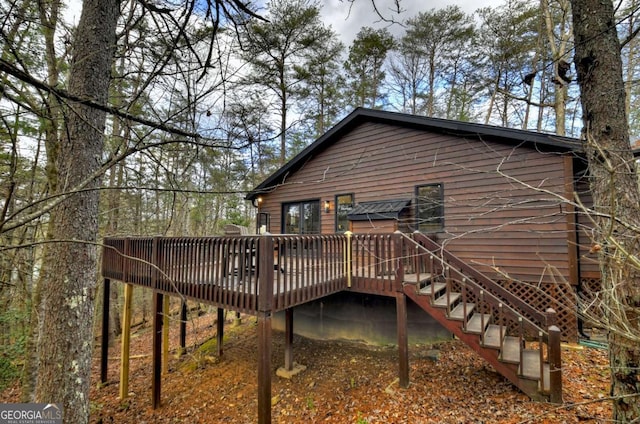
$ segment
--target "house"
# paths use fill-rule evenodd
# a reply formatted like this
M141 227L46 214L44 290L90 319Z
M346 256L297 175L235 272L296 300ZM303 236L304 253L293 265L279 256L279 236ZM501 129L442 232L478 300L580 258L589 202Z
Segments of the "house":
M315 336L360 339L385 343L389 338L397 346L399 387L409 386L409 338L454 335L473 349L498 372L533 399L562 402L561 339L576 340L578 327L576 295L584 288L600 283L597 260L590 252L589 221L580 208L590 205L588 173L578 140L553 135L358 108L249 193L247 197L257 208L256 235L234 227L229 235L210 237L105 237L102 259L103 303L101 382L107 382L108 356L108 317L111 279L125 283L125 310L133 285L153 291L152 407L161 407L162 359L168 357L168 331L162 310L166 296L179 296L183 303L190 299L216 306L218 314L216 329L218 355L222 355L225 310L256 316L257 346L258 423L271 423L272 327L284 326L284 373L294 372L293 332L309 332ZM128 322L124 319L121 370L128 370ZM121 397L127 396L125 371L121 375ZM181 318L181 346L184 350L185 318Z
M581 285L590 286L599 282L599 271L594 255L589 254L588 221L572 202L576 192L585 204L590 204L586 167L579 140L521 130L367 109L357 109L255 188L247 197L258 209L258 226L271 233L294 234L328 234L349 231L356 233L422 232L474 268L497 281L524 301L542 311L552 307L557 310L565 339L576 339L578 319L571 303ZM312 322L318 318L312 305L307 307ZM379 316L379 309L369 316Z

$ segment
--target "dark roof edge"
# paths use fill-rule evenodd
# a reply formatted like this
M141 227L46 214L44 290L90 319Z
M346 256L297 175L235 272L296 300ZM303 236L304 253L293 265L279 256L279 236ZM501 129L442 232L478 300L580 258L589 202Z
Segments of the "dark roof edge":
M441 119L395 112L362 108L357 108L337 124L304 149L245 196L245 200L253 200L261 194L272 190L311 158L313 153L321 151L328 146L327 142L340 133L361 122L383 122L408 125L414 128L428 128L439 132L461 136L472 136L476 138L487 136L504 140L509 140L548 147L560 148L561 152L582 151L580 140L578 139L524 130L474 123Z

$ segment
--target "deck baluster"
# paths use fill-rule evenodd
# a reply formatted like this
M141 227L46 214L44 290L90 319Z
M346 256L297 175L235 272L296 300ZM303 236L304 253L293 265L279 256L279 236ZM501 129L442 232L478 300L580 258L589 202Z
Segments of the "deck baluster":
M519 356L520 370L522 371L524 367L523 368L525 342L524 335L524 324L523 319L520 315L518 318L519 336ZM522 374L522 372L519 373Z
M499 302L498 307L499 330L499 337L500 349L502 352L503 348L504 338L505 332L504 313L503 308L503 304Z
M463 322L462 327L465 331L466 330L468 317L467 316L468 313L467 308L467 290L466 279L464 276L461 280L462 303L463 305Z
M485 322L485 313L486 305L484 299L484 290L480 290L478 304L479 302L479 310L481 313L480 317L481 325L480 340L481 344L484 344L486 323Z
M544 390L545 385L544 364L544 348L543 350L544 342L544 335L541 330L538 335L539 355L539 366L540 380L539 382L540 390Z
M452 286L451 288L450 267L447 265L445 268L445 272L446 294L446 314L448 317L449 313L449 309L451 305L450 297Z

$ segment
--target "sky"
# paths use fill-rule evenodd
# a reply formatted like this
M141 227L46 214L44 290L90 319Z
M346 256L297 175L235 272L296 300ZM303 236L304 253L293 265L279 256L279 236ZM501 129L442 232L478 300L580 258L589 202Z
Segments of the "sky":
M397 35L402 33L402 27L398 24L392 24L382 21L373 8L374 1L379 12L392 19L400 22L414 16L419 12L443 8L449 5L456 5L462 8L465 12L470 14L479 8L489 6L498 6L506 0L400 0L401 14L396 13L395 0L319 0L322 6L322 18L325 23L332 26L347 48L353 40L361 27L366 26L377 28L387 27L392 34ZM81 5L81 0L68 0L65 15L66 20L76 23L80 15ZM258 0L257 3L265 3L269 0Z
M372 3L374 1L379 11L398 21L403 21L410 17L416 16L418 12L444 8L449 5L456 5L469 14L482 7L492 6L496 7L503 3L503 0L400 0L401 14L393 12L395 9L394 0L357 0L350 2L346 0L321 0L323 21L334 29L343 41L346 47L350 45L361 27L366 26L377 28L387 27L392 34L396 35L402 32L402 26L381 21L375 12Z

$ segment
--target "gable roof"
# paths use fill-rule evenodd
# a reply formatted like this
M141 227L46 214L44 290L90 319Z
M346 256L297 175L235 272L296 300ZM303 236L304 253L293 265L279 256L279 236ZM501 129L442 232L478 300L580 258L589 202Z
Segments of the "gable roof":
M489 136L492 141L502 142L514 145L528 145L532 148L548 151L565 152L582 152L582 147L579 139L572 138L524 130L436 118L363 108L357 108L337 124L304 149L245 196L246 200L253 200L261 194L269 192L286 178L295 172L316 155L330 146L344 134L348 132L358 125L367 122L382 123L442 133L472 139L481 140Z

